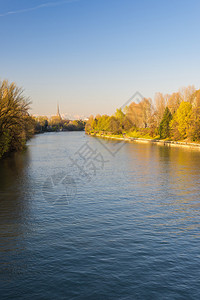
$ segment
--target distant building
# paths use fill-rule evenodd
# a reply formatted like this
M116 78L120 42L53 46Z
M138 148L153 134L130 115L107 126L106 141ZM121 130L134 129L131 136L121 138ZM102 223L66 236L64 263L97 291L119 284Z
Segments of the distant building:
M62 118L60 114L59 104L57 104L57 116L61 121L62 119Z

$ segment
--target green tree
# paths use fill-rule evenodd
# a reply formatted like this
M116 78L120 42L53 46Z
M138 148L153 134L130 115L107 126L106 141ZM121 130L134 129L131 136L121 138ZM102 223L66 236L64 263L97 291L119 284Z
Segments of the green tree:
M162 120L159 127L159 134L161 139L164 139L170 136L170 122L172 119L172 115L168 107L166 107Z
M39 117L35 117L35 123L36 121L35 129L36 133L43 132L47 131L48 125L48 118L45 116L37 116Z
M121 122L122 122L125 116L125 115L122 110L121 108L119 109L117 109L115 115L116 119L117 119Z
M108 118L107 121L107 129L106 127L107 131L108 131L114 134L119 134L123 131L121 129L120 122L116 117L112 116Z
M107 121L109 117L110 116L104 115L102 116L100 117L102 118L99 118L97 126L97 130L102 131L106 131L107 127Z

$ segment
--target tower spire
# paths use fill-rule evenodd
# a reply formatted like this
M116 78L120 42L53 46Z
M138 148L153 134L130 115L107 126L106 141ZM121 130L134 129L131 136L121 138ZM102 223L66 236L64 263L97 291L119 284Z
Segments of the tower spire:
M57 103L57 117L59 117L61 119L60 111L59 107L59 103Z

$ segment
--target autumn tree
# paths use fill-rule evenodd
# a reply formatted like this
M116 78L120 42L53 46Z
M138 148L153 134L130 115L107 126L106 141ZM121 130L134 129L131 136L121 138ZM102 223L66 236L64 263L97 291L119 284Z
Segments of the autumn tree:
M195 89L195 88L192 84L192 86L184 87L179 90L179 92L181 95L182 101L191 103L192 105L194 101Z
M116 117L112 116L108 118L107 123L107 129L106 127L107 131L108 131L114 134L120 134L122 132L120 124L120 122Z
M180 93L178 91L177 93L173 93L169 98L167 104L168 107L171 113L174 114L177 110L180 105L180 104L182 101L182 97Z
M126 115L127 117L130 121L131 122L133 127L138 128L142 127L143 123L142 116L142 112L141 107L140 105L135 103L136 102L132 102L126 110Z
M23 149L28 138L33 134L34 128L34 120L30 116L28 112L30 103L29 98L25 97L22 89L16 86L14 82L10 84L5 80L2 82L0 82L0 158L6 153Z
M119 109L117 109L115 115L116 118L121 122L123 122L123 120L125 116L125 115L121 108Z
M141 102L137 104L138 103L132 102L130 105L126 110L126 114L127 118L131 121L132 125L136 128L146 128L148 125L151 115L152 111L152 107L151 100L146 98L144 98Z
M189 132L188 134L192 141L200 141L200 90L197 90L194 94L194 99L192 111Z
M172 135L175 139L184 139L188 137L189 130L191 121L192 110L192 106L191 103L183 101L180 105L173 117L173 118L170 124Z
M140 104L142 107L142 115L144 127L147 128L149 126L149 122L152 114L152 102L150 98L144 98L140 103Z
M156 117L157 127L158 127L163 117L166 105L166 100L163 94L161 93L156 93L155 98L155 108L156 112L155 117Z
M148 136L155 137L159 135L162 139L169 137L176 140L188 138L194 140L200 140L200 90L195 91L193 85L182 89L177 92L170 95L168 94L157 93L155 96L155 101L154 106L150 98L145 98L139 103L133 102L122 111L121 109L117 109L115 115L110 117L105 115L103 116L96 116L96 118L90 118L86 125L86 131L100 131L116 133L122 133L134 131L138 131L139 132L138 136Z
M49 124L52 126L60 126L62 122L62 121L59 116L52 116L50 119Z
M93 130L92 126L94 118L94 117L92 114L89 118L89 119L86 124L85 128L86 132L89 132Z

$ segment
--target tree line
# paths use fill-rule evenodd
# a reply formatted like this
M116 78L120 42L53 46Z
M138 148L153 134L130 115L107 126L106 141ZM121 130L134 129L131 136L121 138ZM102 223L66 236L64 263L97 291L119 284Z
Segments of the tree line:
M39 117L34 117L35 123L35 133L51 132L60 131L82 131L86 128L85 127L86 122L82 120L73 120L62 119L61 117L57 116L53 116L50 118L49 118L45 116L37 116Z
M115 114L111 116L105 115L97 115L96 117L90 116L90 117L86 125L86 133L95 133L119 135L126 134L133 137L139 137L176 140L195 141L195 142L200 141L200 90L195 90L194 85L181 89L177 92L170 94L163 95L162 93L157 93L155 96L154 101L150 98L144 98L138 103L133 102L124 109L117 109Z
M72 131L85 130L85 121L77 120L72 121L68 120L64 120L58 116L54 116L49 119L46 117L34 117L29 114L30 104L29 98L24 95L23 89L18 87L14 82L10 83L6 80L0 82L0 159L8 154L12 152L19 151L24 149L27 141L29 139L36 133L65 130Z

